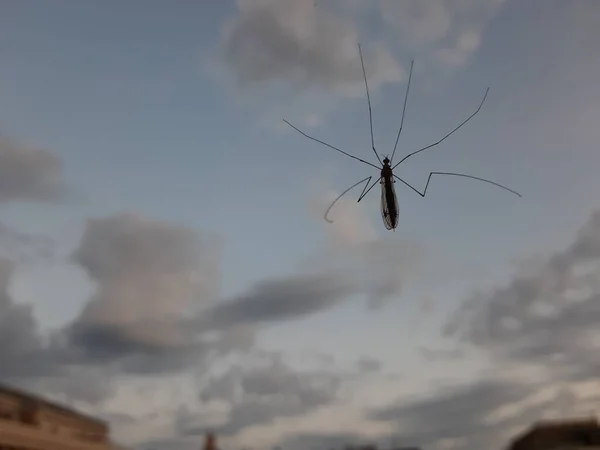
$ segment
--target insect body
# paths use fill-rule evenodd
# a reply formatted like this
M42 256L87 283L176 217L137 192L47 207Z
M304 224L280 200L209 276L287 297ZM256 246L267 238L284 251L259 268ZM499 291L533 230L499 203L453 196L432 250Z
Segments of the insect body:
M465 120L442 138L434 143L408 154L393 166L392 163L403 127L414 62L411 63L400 126L396 139L393 151L390 158L386 157L381 161L374 144L372 112L368 85L360 43L358 45L366 91L368 104L372 150L381 166L375 165L305 133L284 119L284 122L304 136L371 167L380 170L380 176L371 184L372 175L356 183L348 188L334 200L325 213L325 221L333 222L327 218L328 213L338 200L355 187L364 183L363 190L357 201L360 202L379 181L381 185L381 214L385 227L389 230L395 230L398 224L399 211L397 198L394 185L397 179L402 183L422 197L425 197L430 182L433 175L444 175L468 178L480 181L499 187L520 197L519 193L507 187L493 181L468 174L436 171L430 172L423 193L393 173L394 169L411 156L436 146L453 134L475 116L480 110L487 97L489 91L488 87L477 109Z
M397 227L399 211L397 198L394 186L395 181L393 177L393 173L389 160L386 156L383 161L383 166L381 170L380 185L381 183L381 212L384 224L388 230L392 230Z

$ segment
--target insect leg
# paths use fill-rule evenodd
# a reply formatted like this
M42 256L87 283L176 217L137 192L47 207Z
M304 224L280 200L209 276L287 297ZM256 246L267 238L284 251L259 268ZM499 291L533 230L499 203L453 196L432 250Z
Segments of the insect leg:
M333 223L333 221L328 219L327 216L329 212L338 200L342 197L348 192L355 187L362 183L366 183L361 194L359 197L358 202L367 195L367 194L372 188L376 183L376 181L368 190L367 188L373 176L370 176L354 184L341 193L331 204L326 211L324 215L325 220L330 223Z
M373 125L371 104L369 91L364 62L363 60L361 46L359 42L358 46L361 63L365 84L368 103L369 114L370 126L370 131L372 146L372 148L379 162L383 165L383 164L375 148L374 143Z
M442 172L430 172L426 185L422 193L421 192L405 181L399 177L393 174L393 176L417 193L422 197L425 197L430 181L433 175L445 175L463 177L473 179L491 184L501 188L510 192L522 198L521 194L507 187L493 181L470 175L458 173Z
M413 70L414 60L410 62L411 64L409 75L405 97L400 127L397 136L392 154L390 160L390 165L393 160L397 147L398 143L403 127L407 103L412 75Z
M367 189L368 183L366 184L364 189L359 198L356 202L360 202L372 189L376 184L380 182L381 178L380 176L379 178L375 180L371 186Z
M485 94L478 107L474 113L473 113L459 125L456 127L442 138L436 142L418 150L411 153L407 155L403 158L396 164L391 168L393 169L410 157L416 154L433 147L438 145L450 136L457 131L477 114L480 110L487 97L489 90L489 86L486 90Z
M305 133L293 125L289 122L287 120L283 119L284 122L304 136L310 139L319 143L335 150L343 154L379 170L382 168L374 165L374 164L352 155L344 151L325 142L315 138Z

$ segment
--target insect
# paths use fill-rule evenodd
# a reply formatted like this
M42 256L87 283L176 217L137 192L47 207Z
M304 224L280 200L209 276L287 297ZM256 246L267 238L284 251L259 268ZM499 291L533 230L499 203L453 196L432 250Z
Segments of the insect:
M403 128L406 109L412 76L414 60L411 64L400 124L392 154L381 159L374 145L372 111L368 83L360 43L358 47L361 62L367 97L368 106L372 149L381 166L379 166L346 152L336 147L305 133L283 118L284 122L304 136L312 140L328 147L362 163L381 171L379 177L371 183L373 176L366 177L348 188L333 201L325 213L324 217L327 222L334 223L326 217L336 202L352 189L364 183L363 190L358 199L358 203L368 194L378 182L381 186L381 213L384 225L389 230L395 230L398 224L399 211L397 198L394 186L397 180L424 198L433 175L457 176L477 180L496 186L520 197L519 193L507 187L493 181L468 174L436 171L430 172L425 187L422 192L392 172L410 157L440 144L457 131L475 116L481 109L487 97L489 90L489 86L478 107L471 115L443 137L434 143L406 155L400 161L393 165L393 160Z

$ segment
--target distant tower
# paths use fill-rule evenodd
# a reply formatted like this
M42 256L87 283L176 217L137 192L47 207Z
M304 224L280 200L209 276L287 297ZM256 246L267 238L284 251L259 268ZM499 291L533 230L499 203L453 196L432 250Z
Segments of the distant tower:
M206 434L203 450L217 450L217 445L216 438L215 434L211 431Z

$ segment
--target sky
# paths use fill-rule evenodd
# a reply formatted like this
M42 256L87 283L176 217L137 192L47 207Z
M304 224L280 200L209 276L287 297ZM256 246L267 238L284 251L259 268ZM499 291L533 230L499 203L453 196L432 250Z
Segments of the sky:
M595 0L400 0L75 1L0 1L0 381L38 393L109 421L113 441L132 449L197 449L208 429L216 430L221 448L330 449L361 442L420 446L429 450L499 449L533 422L545 418L588 416L597 412L600 303L600 151L600 46L600 4ZM400 123L411 61L415 60L398 158L440 139L476 110L488 86L490 91L480 112L446 141L403 162L394 173L421 190L431 171L461 172L494 180L522 193L522 198L474 180L434 176L424 199L398 182L399 226L393 233L382 225L377 187L358 204L358 187L336 204L327 223L322 217L330 202L348 186L378 171L303 137L283 122L284 118L305 132L372 163L368 109L357 44L361 43L372 102L375 146L381 155L391 154Z

